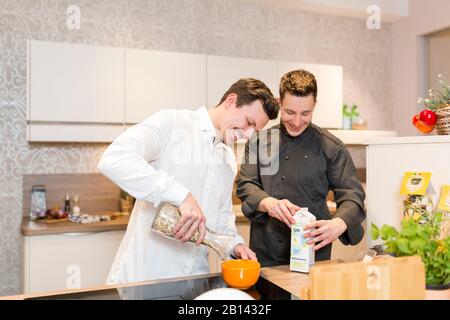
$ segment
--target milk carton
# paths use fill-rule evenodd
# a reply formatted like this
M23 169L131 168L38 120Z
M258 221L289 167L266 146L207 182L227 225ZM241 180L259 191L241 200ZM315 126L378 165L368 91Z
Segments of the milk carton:
M291 247L290 266L290 270L295 271L301 272L308 273L310 268L314 263L314 256L313 245L308 245L306 242L310 239L304 238L304 234L309 231L304 232L303 227L306 225L315 221L316 220L315 216L308 211L308 208L301 208L294 216L295 221L296 221L291 230Z

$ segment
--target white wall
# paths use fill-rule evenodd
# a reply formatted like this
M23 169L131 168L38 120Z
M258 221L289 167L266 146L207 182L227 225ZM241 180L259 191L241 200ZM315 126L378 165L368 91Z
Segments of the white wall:
M428 86L431 88L438 88L439 86L437 74L443 74L447 79L450 79L450 29L445 29L447 30L431 35L428 39L429 46L428 57Z
M426 50L427 44L425 39L425 35L450 27L450 1L446 0L410 0L410 16L393 23L393 32L392 45L393 57L392 64L393 104L390 109L393 129L398 132L400 136L419 135L419 133L411 124L411 120L413 115L424 107L417 104L418 97L424 97L427 92L427 76L426 61L427 61Z

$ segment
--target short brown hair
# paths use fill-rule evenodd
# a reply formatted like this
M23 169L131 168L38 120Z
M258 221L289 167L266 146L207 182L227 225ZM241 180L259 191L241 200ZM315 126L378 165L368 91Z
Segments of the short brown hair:
M316 101L318 91L317 87L317 83L314 75L308 71L301 69L298 70L294 70L287 73L281 78L279 92L280 90L280 99L282 100L287 92L291 94L291 95L303 97L309 96L311 93Z
M250 104L256 100L260 100L263 106L263 108L268 117L272 120L277 118L279 109L279 103L273 96L270 89L261 81L253 78L241 78L231 86L223 96L219 104L225 101L229 94L233 93L237 95L237 99L236 106L239 107Z

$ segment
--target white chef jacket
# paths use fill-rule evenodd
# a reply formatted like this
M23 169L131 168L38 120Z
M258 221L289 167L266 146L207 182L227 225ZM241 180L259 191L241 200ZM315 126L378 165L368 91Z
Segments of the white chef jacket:
M161 110L141 123L130 128L120 135L105 151L98 165L99 170L122 189L132 195L136 200L126 232L116 255L107 280L107 284L134 282L173 277L209 273L208 248L202 245L170 239L152 230L151 225L157 208L161 203L166 202L179 206L190 191L197 200L206 216L207 227L220 233L234 234L234 240L226 247L229 255L236 244L244 242L241 236L237 234L231 199L237 164L234 154L230 147L221 142L215 143L216 131L206 109L202 107L197 110Z

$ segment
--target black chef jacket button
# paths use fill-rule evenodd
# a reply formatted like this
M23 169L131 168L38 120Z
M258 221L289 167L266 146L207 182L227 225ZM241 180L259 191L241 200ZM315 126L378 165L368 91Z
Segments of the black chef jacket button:
M282 180L285 180L285 176L282 176Z
M287 156L284 158L287 160L289 160L289 157Z
M279 243L283 243L283 241L282 240L278 240Z

